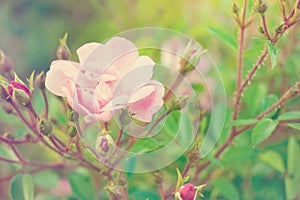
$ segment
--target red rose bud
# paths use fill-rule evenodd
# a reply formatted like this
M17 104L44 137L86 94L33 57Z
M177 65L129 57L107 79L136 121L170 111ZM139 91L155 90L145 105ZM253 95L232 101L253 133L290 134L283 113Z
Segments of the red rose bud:
M8 90L9 94L12 99L20 104L25 106L29 103L31 98L30 97L30 91L26 85L20 82L15 81L11 81L9 87L8 85Z
M196 200L197 195L197 191L196 187L192 184L188 183L188 184L183 185L178 191L175 195L175 197L179 200Z
M108 155L112 153L115 147L115 143L112 138L111 136L106 134L107 135L101 135L97 137L95 144L97 152L103 155Z

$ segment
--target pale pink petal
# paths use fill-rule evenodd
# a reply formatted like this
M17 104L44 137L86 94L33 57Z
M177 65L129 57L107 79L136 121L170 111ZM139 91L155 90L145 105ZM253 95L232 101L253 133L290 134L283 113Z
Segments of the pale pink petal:
M92 51L85 60L82 67L82 71L86 71L87 70L99 73L109 70L109 68L116 64L117 65L113 68L118 68L123 67L125 63L126 64L125 66L134 62L134 61L138 56L138 52L134 44L125 38L115 37L111 39L105 44L99 46ZM119 65L122 64L123 62L123 65Z
M130 103L130 104L138 101L150 95L156 88L154 85L147 85L143 87L142 87L135 91L133 95L131 95L131 96L128 103Z
M102 81L101 80L95 89L95 95L94 100L98 102L100 107L100 108L105 106L111 99L113 96L113 88L110 87L106 82Z
M155 90L148 95L141 99L133 103L129 106L129 111L132 113L134 118L141 121L146 122L151 122L153 115L154 114L161 108L163 104L163 100L162 99L164 95L164 88L162 84L156 81L151 81L146 85L154 86Z
M79 63L72 62L70 61L59 60L51 62L50 70L49 70L46 75L45 85L48 90L54 94L58 96L66 97L67 96L66 91L71 91L74 86L74 81L76 78L78 73Z
M85 44L78 49L76 50L78 51L76 51L79 58L79 60L81 64L84 63L88 56L98 47L102 45L103 44L93 42L91 43L89 43Z
M94 114L86 115L84 118L85 122L87 123L96 122L94 121L108 122L112 117L112 112L103 112L99 114Z
M136 61L134 67L129 71L121 77L119 77L120 79L116 85L115 96L128 95L132 94L133 92L150 81L153 75L153 67L155 63L154 63L152 59L146 56L140 56Z

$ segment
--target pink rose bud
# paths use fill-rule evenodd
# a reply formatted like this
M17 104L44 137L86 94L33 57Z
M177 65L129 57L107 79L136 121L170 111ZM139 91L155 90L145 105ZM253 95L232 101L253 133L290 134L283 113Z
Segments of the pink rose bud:
M11 81L9 87L8 85L8 90L9 94L12 98L15 101L22 105L26 106L30 101L30 96L31 98L30 91L26 85L20 82L15 81Z
M182 186L181 187L178 191L175 196L180 200L196 200L197 194L197 189L193 184L187 183L189 184L186 184Z

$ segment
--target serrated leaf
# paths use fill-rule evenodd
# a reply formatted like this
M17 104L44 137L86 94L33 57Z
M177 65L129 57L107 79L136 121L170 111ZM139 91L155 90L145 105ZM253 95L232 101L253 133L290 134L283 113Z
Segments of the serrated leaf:
M24 200L30 200L34 199L34 185L33 178L31 174L24 174L22 177L22 187L24 196Z
M234 35L228 32L224 31L224 29L221 30L216 28L210 27L208 29L212 34L216 36L222 41L229 46L236 50L237 50L238 45L236 40L235 37L232 36Z
M260 160L264 162L264 163L268 165L282 174L286 173L285 172L285 168L283 160L281 156L278 152L270 150L265 152L264 152L260 154L258 156Z
M290 111L292 112L288 112L284 113L278 117L278 120L282 121L283 120L291 120L300 119L300 111Z
M251 140L252 138L252 144L255 146L266 140L272 133L276 128L278 124L278 121L275 121L271 119L267 118L266 118L264 119L263 119L259 122L256 125L253 130Z
M269 41L267 43L268 47L268 51L271 59L271 64L272 70L277 64L277 56L278 52L274 45Z
M229 180L224 179L220 178L222 179L215 179L217 180L213 181L213 185L219 192L220 193L226 198L231 200L232 199L236 200L240 199L240 196L238 191L236 187L233 183L228 181Z
M229 126L241 126L254 124L258 122L258 120L254 119L240 119L232 121L227 124Z

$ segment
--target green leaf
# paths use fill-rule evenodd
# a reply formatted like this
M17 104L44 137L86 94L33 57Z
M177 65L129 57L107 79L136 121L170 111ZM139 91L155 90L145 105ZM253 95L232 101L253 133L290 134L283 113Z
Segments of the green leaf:
M30 200L34 199L34 185L32 175L28 174L22 174L24 175L18 174L11 180L10 187L10 198L13 200Z
M78 198L82 200L86 200L95 199L95 192L90 175L88 171L84 168L78 168L76 171L72 172L68 175L68 180L71 186L73 192Z
M192 87L196 94L197 92L197 94L200 93L201 93L205 91L205 87L204 84L200 83L195 83L191 84Z
M20 200L24 199L24 195L22 187L23 187L22 184L22 176L19 174L17 174L12 180L10 184L10 198L13 200Z
M298 172L300 163L299 156L300 158L300 151L298 143L296 139L292 137L293 138L290 138L288 142L287 157L288 161L287 162L287 171L289 174L293 174L297 172Z
M231 200L232 199L236 200L240 199L240 196L238 191L234 184L225 179L217 179L213 181L213 185L219 192L220 193L226 198Z
M288 126L292 128L300 131L300 123L291 123L287 124Z
M261 102L260 113L265 111L266 110L278 101L278 97L274 95L271 94L264 98L265 99ZM271 117L275 115L278 109L278 108L276 109L267 115L267 117Z
M259 159L268 165L282 174L286 173L285 172L285 168L283 160L281 156L278 152L270 150L265 152L264 152L258 155Z
M30 200L34 199L34 185L33 178L31 174L24 174L22 177L22 185L24 196L24 200Z
M29 84L29 88L31 94L34 90L34 80L35 72L34 70L31 74L29 79L27 79L27 80Z
M236 50L237 50L238 45L236 40L234 36L230 33L223 30L225 29L219 29L211 27L208 28L208 29L212 34L216 36L227 45L230 47L231 47Z
M137 153L145 153L154 151L162 147L163 145L163 143L153 138L142 138L135 142L131 149L132 152Z
M240 119L232 121L227 124L229 126L242 126L247 125L254 124L258 122L258 120L254 119Z
M269 41L267 43L268 47L268 51L270 55L271 59L271 64L272 70L277 64L277 56L278 52L274 45Z
M284 113L278 117L278 120L282 121L283 120L291 120L300 119L300 111L290 111L292 112L288 112Z
M36 184L37 185L44 188L52 188L56 186L58 184L59 178L58 174L53 171L49 170L47 170L34 174L33 179L34 177L34 181ZM48 181L45 181L46 180Z
M176 193L179 189L184 183L183 178L179 169L177 168L176 167L177 175L177 180L176 189L175 191Z
M290 138L288 142L287 157L287 176L285 176L286 199L295 199L296 196L300 194L299 192L300 182L300 173L299 169L300 161L299 159L300 155L300 151L298 143L296 139L292 137L293 138Z
M251 140L252 138L252 144L255 146L264 141L269 137L276 128L278 124L278 121L273 121L272 119L266 118L264 119L263 119L259 122L257 124L254 128L253 130Z

